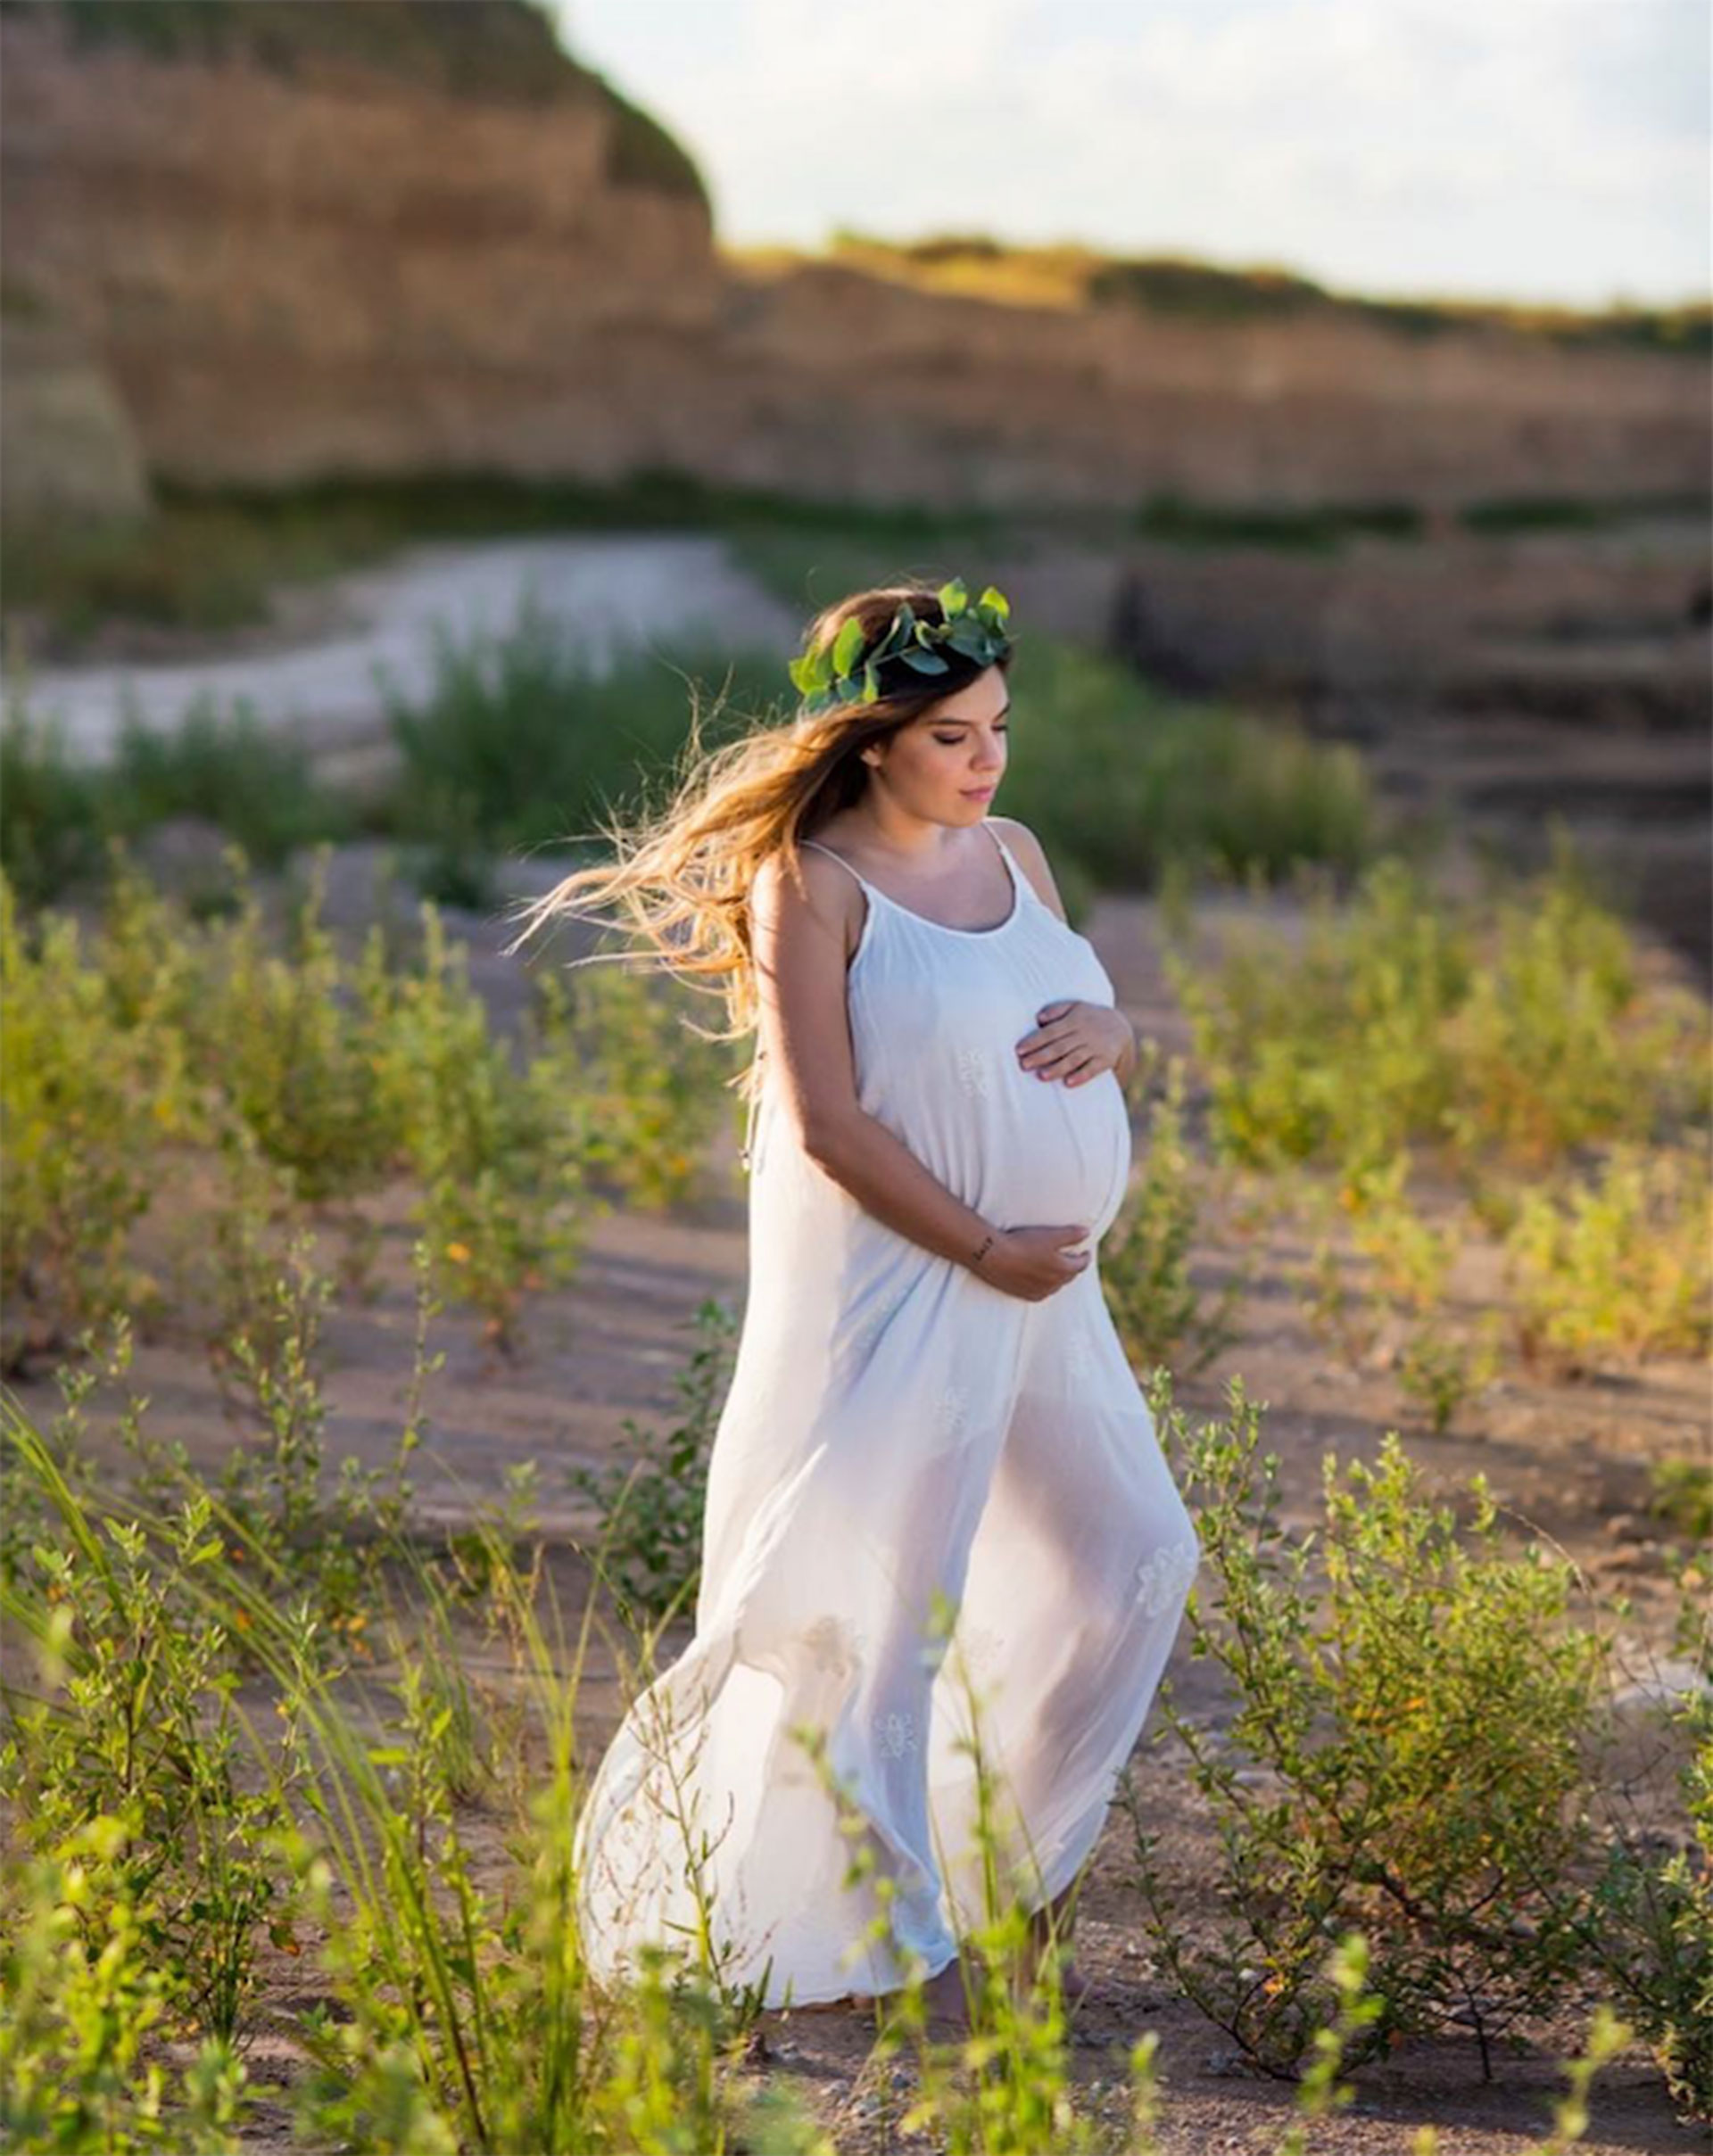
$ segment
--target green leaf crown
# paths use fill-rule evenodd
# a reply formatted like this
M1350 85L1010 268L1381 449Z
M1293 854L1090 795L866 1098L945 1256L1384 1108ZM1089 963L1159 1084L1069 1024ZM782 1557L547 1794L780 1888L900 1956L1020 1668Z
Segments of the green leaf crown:
M952 670L939 646L983 667L1010 652L1009 601L996 587L989 585L972 605L961 579L939 587L937 596L944 618L939 624L917 619L908 601L902 601L886 632L871 650L865 651L863 622L854 615L844 622L831 644L799 656L789 666L790 678L801 696L800 715L810 715L843 703L873 703L881 693L878 669L895 658L923 678L940 675Z

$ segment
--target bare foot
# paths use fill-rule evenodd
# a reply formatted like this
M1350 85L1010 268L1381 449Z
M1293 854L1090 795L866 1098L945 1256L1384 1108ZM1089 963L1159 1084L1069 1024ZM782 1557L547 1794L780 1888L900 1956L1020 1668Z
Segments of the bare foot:
M926 2026L932 2034L967 2034L970 2028L968 2008L964 1989L964 1973L959 1959L954 1958L949 1964L923 1985L923 1991Z
M1091 1987L1090 1982L1071 1957L1071 1944L1068 1938L1062 1938L1056 1950L1059 1970L1059 1987L1063 2003L1070 2006L1083 1998ZM1039 1979L1049 1948L1044 1934L1031 1938L1030 1949L1020 1973L1022 1985L1026 1990L1034 1987Z

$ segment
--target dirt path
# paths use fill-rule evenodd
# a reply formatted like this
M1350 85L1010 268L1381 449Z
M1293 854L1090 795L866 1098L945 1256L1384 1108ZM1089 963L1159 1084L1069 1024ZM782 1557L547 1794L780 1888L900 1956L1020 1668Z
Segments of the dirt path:
M280 627L211 640L203 655L151 663L133 658L43 669L29 682L28 706L37 715L58 715L76 756L96 765L111 758L128 698L148 729L169 731L200 698L223 713L244 698L266 727L294 732L315 752L363 748L383 733L384 708L377 672L410 701L423 698L434 682L434 625L440 624L459 640L509 630L529 591L600 674L625 653L702 635L720 649L750 644L793 649L802 624L737 566L718 537L640 533L413 546L382 565L295 594Z

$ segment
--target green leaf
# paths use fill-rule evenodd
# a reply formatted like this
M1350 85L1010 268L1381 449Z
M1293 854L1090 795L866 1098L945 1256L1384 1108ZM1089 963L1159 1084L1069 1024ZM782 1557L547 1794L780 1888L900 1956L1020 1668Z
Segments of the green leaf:
M954 580L939 588L938 596L943 613L949 617L962 613L967 604L967 590L962 580Z
M841 676L848 674L861 652L865 640L865 633L861 619L853 615L841 625L832 649L832 663L833 673Z
M996 587L989 585L983 590L978 603L978 607L989 608L998 615L1002 622L1007 620L1011 610L1009 602L1002 592Z
M923 674L940 674L949 671L948 664L943 657L933 652L926 650L912 650L902 654L903 663Z

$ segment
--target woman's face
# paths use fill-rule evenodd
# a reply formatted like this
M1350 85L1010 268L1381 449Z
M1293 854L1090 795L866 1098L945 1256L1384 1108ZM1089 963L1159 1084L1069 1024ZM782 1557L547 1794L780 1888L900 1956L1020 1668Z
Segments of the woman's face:
M1009 693L1005 673L994 665L881 742L862 751L874 781L905 812L941 823L978 822L988 814L1006 764Z

